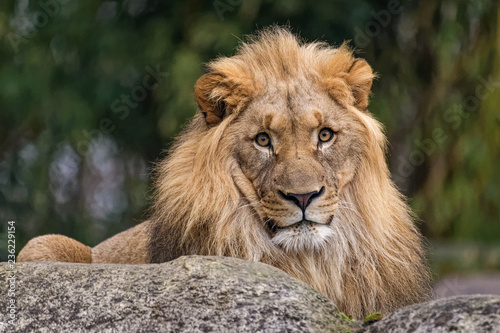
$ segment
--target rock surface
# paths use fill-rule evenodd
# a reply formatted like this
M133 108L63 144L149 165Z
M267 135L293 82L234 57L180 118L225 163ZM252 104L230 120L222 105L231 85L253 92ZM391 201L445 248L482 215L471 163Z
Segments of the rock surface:
M276 268L260 263L254 263L232 258L189 256L168 263L155 265L121 265L49 263L16 263L15 286L16 318L13 325L9 324L10 317L6 312L11 298L7 296L12 280L7 280L11 275L7 263L0 264L0 332L80 332L84 331L105 332L258 332L347 332L353 324L343 319L330 301L306 284L293 278Z
M500 332L500 296L482 295L452 297L409 306L397 310L385 318L372 324L346 321L330 301L306 284L291 277L280 270L264 264L245 261L233 258L189 256L180 258L169 263L154 265L123 265L48 263L16 263L16 273L11 273L8 263L0 263L0 332L218 332L371 332ZM15 320L10 324L10 310L15 307Z
M500 332L500 295L474 295L472 296L457 296L408 306L397 310L387 317L380 321L366 327L361 331L368 333L384 333L389 332L393 333L422 332L444 332L471 333Z

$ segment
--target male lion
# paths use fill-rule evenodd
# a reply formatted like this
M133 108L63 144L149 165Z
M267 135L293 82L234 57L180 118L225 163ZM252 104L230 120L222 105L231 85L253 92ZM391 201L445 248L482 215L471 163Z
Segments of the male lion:
M398 307L427 299L429 295L430 275L425 262L422 240L412 221L409 209L391 181L384 157L386 142L379 123L366 111L374 73L364 60L355 58L347 47L333 48L324 43L302 43L286 29L272 28L259 33L241 46L234 57L220 58L208 64L209 72L198 80L195 87L195 97L201 110L172 147L169 156L157 168L155 202L150 219L91 248L65 236L47 235L32 239L19 254L18 261L60 261L94 263L161 263L189 254L228 256L268 263L309 284L328 297L344 312L356 318L378 311L387 313Z

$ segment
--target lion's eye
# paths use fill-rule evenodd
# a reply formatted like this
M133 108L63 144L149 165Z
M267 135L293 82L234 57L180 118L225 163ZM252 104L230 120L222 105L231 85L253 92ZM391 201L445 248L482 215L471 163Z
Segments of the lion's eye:
M255 137L255 141L259 146L266 147L270 146L271 142L271 140L268 134L263 132L256 135L258 136Z
M320 130L318 137L319 141L324 143L330 141L334 136L334 131L328 128L324 128Z

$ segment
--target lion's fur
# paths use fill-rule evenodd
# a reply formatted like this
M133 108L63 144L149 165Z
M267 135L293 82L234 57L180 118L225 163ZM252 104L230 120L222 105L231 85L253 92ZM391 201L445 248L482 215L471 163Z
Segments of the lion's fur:
M302 43L286 29L274 28L262 32L241 47L234 57L217 59L209 64L209 72L196 83L195 96L202 112L195 117L170 150L168 156L156 169L155 200L149 221L114 237L92 249L92 262L163 262L188 254L231 256L271 264L308 283L327 296L344 312L357 318L376 311L388 312L400 306L423 300L429 296L429 272L425 262L422 240L412 221L411 214L402 196L393 185L385 160L386 142L380 124L366 111L373 75L367 62L355 58L346 45L336 49L322 43ZM305 86L306 82L329 96L352 124L352 136L360 139L353 144L342 168L334 177L336 190L332 190L331 198L337 197L335 214L331 225L333 237L319 247L296 252L273 244L265 224L259 196L260 191L242 170L241 160L235 157L235 135L246 123L241 120L251 102L267 97L274 86L277 93L286 90L293 95L295 87ZM32 253L34 248L28 248L26 253ZM24 254L25 261L33 258Z
M66 236L49 234L31 239L21 251L17 257L17 261L55 261L68 262L91 263L91 248Z

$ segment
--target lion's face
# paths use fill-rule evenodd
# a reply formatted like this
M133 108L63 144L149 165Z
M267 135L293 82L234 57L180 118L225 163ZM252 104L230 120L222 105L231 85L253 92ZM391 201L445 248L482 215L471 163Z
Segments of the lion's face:
M200 78L195 86L195 97L205 118L209 137L223 133L219 147L232 147L226 150L235 159L237 167L233 171L233 179L242 196L242 206L251 207L273 244L289 252L321 250L340 229L331 227L338 222L335 218L338 206L347 206L340 199L344 188L353 178L366 150L366 127L362 123L360 114L366 111L373 75L371 68L364 60L354 58L350 50L345 47L329 49L320 44L300 45L292 35L282 31L270 37L268 42L244 45L237 56L214 61L210 66L211 71Z
M334 234L331 224L336 222L334 218L339 204L339 192L352 178L358 163L360 152L359 135L362 130L350 113L334 101L324 92L312 83L300 82L271 88L259 98L251 102L228 129L228 140L234 143L234 155L244 175L251 183L259 202L248 200L257 213L272 242L287 251L319 250ZM243 195L249 197L242 188Z

